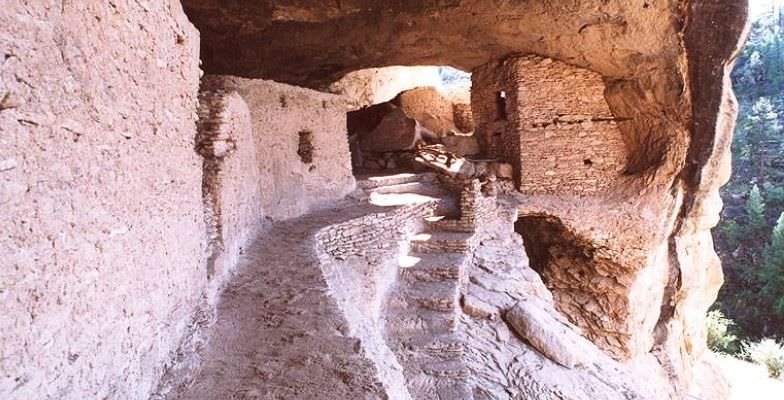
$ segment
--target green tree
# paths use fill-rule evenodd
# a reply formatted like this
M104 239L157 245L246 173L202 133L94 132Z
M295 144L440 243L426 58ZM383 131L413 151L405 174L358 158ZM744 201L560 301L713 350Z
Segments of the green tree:
M753 185L748 195L745 209L747 218L746 231L748 241L756 242L757 241L763 241L767 227L765 216L765 204L759 189L758 185Z
M764 253L764 265L761 274L762 281L764 284L762 293L764 297L771 306L774 312L780 317L784 317L784 212L782 212L777 221L772 233L770 241L766 247Z
M748 114L741 123L743 131L742 137L745 139L746 152L748 153L745 158L756 166L757 171L756 175L760 181L764 181L766 169L771 161L775 158L779 156L779 135L781 131L781 127L778 121L778 115L769 99L765 97L761 97L755 101Z

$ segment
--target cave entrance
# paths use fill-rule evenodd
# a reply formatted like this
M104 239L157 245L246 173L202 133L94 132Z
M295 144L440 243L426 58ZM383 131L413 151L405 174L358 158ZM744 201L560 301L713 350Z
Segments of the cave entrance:
M331 91L345 94L352 99L353 110L347 113L347 126L353 170L356 176L381 175L419 171L425 168L415 161L414 149L420 144L441 146L444 151L460 156L470 156L479 154L479 147L473 135L474 127L470 101L471 74L448 66L419 66L415 67L392 67L361 70L347 74L343 79L332 84Z

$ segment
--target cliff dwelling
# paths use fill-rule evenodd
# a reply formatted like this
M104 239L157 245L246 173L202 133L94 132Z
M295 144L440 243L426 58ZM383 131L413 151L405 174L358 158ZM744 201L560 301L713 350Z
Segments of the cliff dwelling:
M705 358L704 316L723 280L710 235L719 213L718 190L729 174L729 143L736 112L728 75L745 32L745 1L461 1L301 0L226 2L214 0L104 1L61 2L47 1L7 3L0 12L0 255L0 298L5 309L0 318L0 398L18 399L721 399L725 382ZM465 82L455 93L438 86L445 72Z

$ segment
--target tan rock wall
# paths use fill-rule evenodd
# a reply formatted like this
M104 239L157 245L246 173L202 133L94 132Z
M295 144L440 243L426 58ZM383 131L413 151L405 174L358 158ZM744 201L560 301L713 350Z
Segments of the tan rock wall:
M258 164L263 212L265 216L275 220L295 217L318 205L340 197L353 190L355 183L352 175L346 128L346 106L342 97L269 81L244 79L233 77L212 76L204 78L205 86L230 91L236 91L249 107ZM304 161L298 153L300 149L300 133L309 133L312 149L312 161Z
M146 399L189 320L206 282L204 225L201 202L201 161L194 149L198 80L199 35L183 14L179 2L171 0L148 2L95 0L72 2L44 0L31 2L5 1L0 12L0 95L15 99L11 107L0 109L0 233L0 332L0 399Z

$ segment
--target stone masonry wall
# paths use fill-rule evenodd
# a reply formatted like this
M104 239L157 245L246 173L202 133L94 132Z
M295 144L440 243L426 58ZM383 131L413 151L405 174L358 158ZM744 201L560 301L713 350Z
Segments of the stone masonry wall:
M511 93L513 88L511 73L513 69L509 67L509 61L503 63L491 62L472 71L471 103L472 115L474 122L474 134L477 138L483 155L490 158L497 158L503 160L508 160L512 159L506 152L501 140L507 129L508 123L509 105L508 98L503 105L499 100L501 95ZM517 162L511 164L517 166Z
M269 81L222 76L208 76L203 79L205 88L235 91L246 103L249 108L259 170L262 205L265 217L277 220L295 217L318 205L341 197L353 190L355 183L352 173L346 129L346 106L342 97Z
M531 56L515 60L513 77L516 89L512 96L515 100L508 145L519 146L521 165L520 190L525 193L591 193L608 189L623 170L626 158L625 143L604 98L604 84L600 75L591 71L549 59ZM519 145L513 142L519 132Z
M206 283L204 222L202 212L201 161L194 149L198 80L199 35L183 14L179 1L68 1L5 1L0 12L0 185L0 305L0 398L8 400L147 399L190 319Z
M604 98L604 84L599 74L561 62L534 56L527 56L487 64L473 71L472 108L476 124L476 134L487 157L499 158L512 164L515 170L515 179L521 191L530 194L553 193L576 194L592 193L608 189L623 170L626 158L626 145Z

